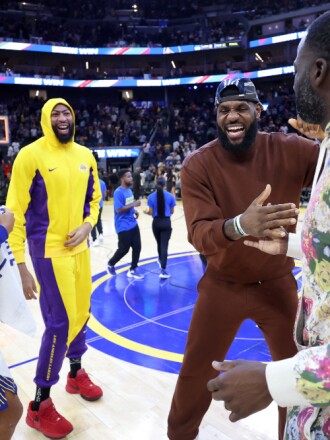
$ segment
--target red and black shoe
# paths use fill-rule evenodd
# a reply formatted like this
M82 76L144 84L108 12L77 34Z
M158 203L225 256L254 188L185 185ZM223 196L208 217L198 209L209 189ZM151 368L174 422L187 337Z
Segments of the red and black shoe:
M39 410L35 411L32 408L33 400L29 405L26 417L26 422L30 427L35 429L39 431L47 437L54 439L60 439L66 437L73 429L73 425L60 414L57 411L50 397L40 403Z
M69 372L67 378L66 391L72 394L80 394L82 398L89 401L93 401L97 400L102 397L103 393L102 389L98 386L93 383L84 369L79 369L75 378L71 378Z

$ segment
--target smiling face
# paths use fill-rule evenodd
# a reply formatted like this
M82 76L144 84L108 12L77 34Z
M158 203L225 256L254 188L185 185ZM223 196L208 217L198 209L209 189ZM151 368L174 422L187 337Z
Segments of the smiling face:
M254 142L257 131L257 119L260 115L262 109L261 105L247 101L240 101L227 101L219 104L217 110L217 116L218 134L221 145L227 150L236 153L242 152L248 149L252 144Z
M74 130L74 125L73 116L69 108L62 104L57 104L54 108L51 113L51 124L54 132L59 141L64 144L69 142L73 138Z

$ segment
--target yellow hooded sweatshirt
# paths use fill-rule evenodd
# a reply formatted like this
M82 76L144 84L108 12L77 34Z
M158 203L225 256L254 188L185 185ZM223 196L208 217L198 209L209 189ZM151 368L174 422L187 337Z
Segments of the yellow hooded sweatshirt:
M68 238L67 234L87 221L93 227L97 220L101 195L96 162L92 153L89 149L74 142L73 138L66 144L60 143L53 130L51 123L51 114L55 106L62 104L69 108L74 118L74 113L71 107L63 98L49 99L43 106L41 116L41 125L44 136L20 150L13 166L11 180L7 197L6 206L14 212L15 218L14 228L9 237L9 242L17 263L25 262L25 241L27 237L30 255L37 258L48 258L74 255L85 250L88 246L87 239L73 249L65 247L64 243Z

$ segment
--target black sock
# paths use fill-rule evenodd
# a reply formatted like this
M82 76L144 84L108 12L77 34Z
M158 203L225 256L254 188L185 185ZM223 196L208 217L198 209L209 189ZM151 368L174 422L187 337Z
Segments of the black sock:
M82 369L81 368L81 358L74 358L70 359L70 376L71 378L75 378L77 374L78 370Z
M46 388L37 387L36 392L35 399L32 404L32 410L37 411L38 411L40 406L41 402L46 400L50 395L50 387Z

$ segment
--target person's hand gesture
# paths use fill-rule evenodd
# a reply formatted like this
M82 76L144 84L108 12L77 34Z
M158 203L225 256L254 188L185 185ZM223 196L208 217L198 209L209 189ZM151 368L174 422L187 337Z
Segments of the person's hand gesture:
M285 236L278 238L271 239L267 237L255 241L249 240L244 240L244 245L255 248L265 253L272 255L286 254L288 249L288 234L284 228L279 228L279 232L284 230Z
M273 205L270 204L263 206L271 193L271 186L267 183L265 190L256 198L242 215L241 214L240 223L242 228L246 234L255 237L267 237L273 239L280 239L286 236L286 231L282 227L296 224L299 211L294 203L288 203Z
M317 139L321 141L325 138L325 133L320 125L306 123L298 114L297 119L291 118L287 121L294 129L298 131L305 136L313 139Z

